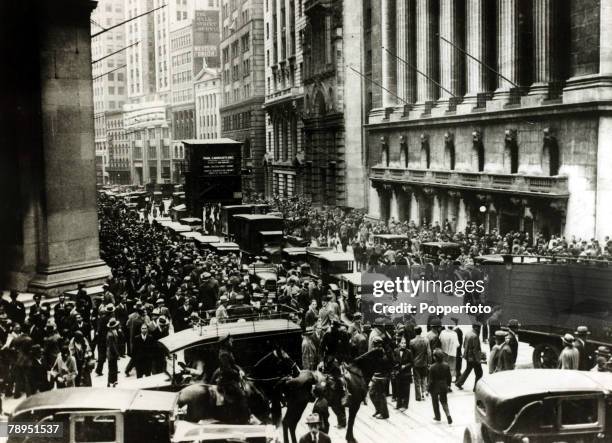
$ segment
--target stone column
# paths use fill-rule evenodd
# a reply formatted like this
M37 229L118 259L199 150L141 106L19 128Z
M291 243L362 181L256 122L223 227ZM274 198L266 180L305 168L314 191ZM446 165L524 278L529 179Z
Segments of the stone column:
M438 222L438 224L442 224L441 215L442 210L441 212L442 207L440 198L438 194L435 194L433 197L432 217L431 222L432 225Z
M376 219L380 219L381 215L380 206L380 196L378 190L370 183L369 194L368 209L368 213L371 217Z
M471 111L477 99L477 95L488 91L487 84L487 69L483 65L486 61L487 46L486 31L486 2L491 0L468 0L466 3L466 52L482 63L466 56L466 93L464 97L463 103L458 109L459 113L465 107L467 111Z
M467 227L468 220L466 204L463 198L459 198L459 209L457 219L457 226L456 230L459 231L464 231Z
M36 273L29 283L29 290L52 293L75 287L80 282L100 282L110 274L109 268L100 260L96 195L93 103L91 62L90 13L97 3L90 1L77 1L63 0L49 3L45 2L37 4L39 17L31 17L38 28L39 54L27 54L35 58L40 67L39 91L31 90L32 94L40 93L34 115L40 114L40 127L36 136L38 146L30 149L40 149L40 163L31 165L38 181L31 186L41 186L36 190L38 210L32 225L26 224L25 235L36 242ZM24 151L19 154L28 157Z
M419 214L419 208L418 206L419 202L418 202L416 194L414 192L411 194L410 211L410 221L414 221L414 223L418 226L420 225Z
M396 59L392 54L396 54L395 41L395 0L382 0L381 9L381 22L382 48L382 85L384 89L382 91L382 104L384 108L391 107L396 104L396 97L392 94L397 92L396 77ZM392 53L387 52L385 49Z
M563 103L580 103L592 101L608 100L612 100L612 0L599 0L599 42L599 69L595 69L596 72L591 72L578 75L567 80L567 85L563 92ZM569 222L566 225L568 230L571 229ZM588 234L581 237L589 237Z
M438 38L435 34L437 33L436 18L433 10L434 4L434 0L416 0L416 31L417 45L416 50L417 54L416 61L417 69L423 73L434 79L437 77L436 73L438 60L437 56ZM421 74L417 74L417 104L423 104L428 101L435 101L438 97L438 87L432 82Z
M463 77L463 54L456 48L441 38L439 39L440 55L440 85L450 92L440 89L440 101L446 101L453 96L460 96ZM440 0L440 15L439 32L440 36L458 46L463 48L463 29L459 0Z
M396 0L396 49L398 57L406 61L414 66L416 57L415 51L416 47L416 43L414 39L415 33L415 9L414 0ZM397 60L397 95L409 103L414 103L416 95L416 71L401 60Z
M519 84L519 0L497 0L498 12L497 44L498 66L498 70L503 76L511 81L515 84ZM513 88L512 84L498 76L498 87L495 93L495 99L507 99L511 88Z
M400 220L399 213L399 197L398 192L395 188L391 190L390 195L390 215L389 213L390 219L392 219L396 221L396 222Z

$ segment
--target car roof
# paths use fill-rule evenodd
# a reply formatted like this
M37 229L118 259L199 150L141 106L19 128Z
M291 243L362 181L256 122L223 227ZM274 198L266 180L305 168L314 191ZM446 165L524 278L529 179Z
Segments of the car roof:
M268 434L266 425L246 425L222 424L209 420L203 420L196 424L184 421L177 421L175 424L175 431L171 442L201 442L210 440L213 441L245 441L261 437L267 437Z
M169 411L173 409L177 394L157 391L79 387L52 390L36 394L25 399L13 410L13 416L38 410L98 410Z
M260 320L240 322L233 322L218 324L186 329L182 331L169 335L159 340L169 353L173 353L200 345L216 343L219 339L229 335L234 338L239 337L245 337L253 334L272 333L286 333L296 331L302 332L300 326L290 320L284 319L268 319L264 320Z
M376 234L375 233L374 238L388 239L408 239L408 236L403 234Z
M493 397L500 401L513 399L520 397L542 394L554 394L574 392L595 392L608 391L612 389L612 373L606 373L552 369L521 369L512 371L502 371L482 378L477 385L477 396L486 396Z
M235 218L241 218L249 220L284 220L281 218L273 215L263 214L236 214L232 216Z
M307 251L316 257L332 262L349 261L353 262L354 258L353 254L335 251L331 250L332 251L315 252Z
M430 246L449 247L457 247L461 246L457 243L453 242L425 242L420 245Z

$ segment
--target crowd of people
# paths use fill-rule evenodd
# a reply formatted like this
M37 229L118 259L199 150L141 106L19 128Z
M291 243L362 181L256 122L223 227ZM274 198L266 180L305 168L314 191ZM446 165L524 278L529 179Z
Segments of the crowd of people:
M409 315L391 324L381 317L370 323L364 322L361 313L352 311L338 288L323 285L322 280L303 275L296 263L285 263L279 267L279 282L276 292L266 290L255 281L236 254L220 255L198 249L194 243L176 238L152 218L144 217L114 197L100 196L99 207L101 256L113 271L99 296L91 297L81 284L73 300L61 295L53 306L44 303L40 295L35 295L33 305L26 309L15 290L0 302L0 387L5 394L14 396L29 395L55 387L92 386L92 376L102 376L107 365L107 387L116 386L119 358L129 357L124 375L141 377L165 371L167 359L157 340L170 334L200 324L267 315L289 305L294 320L302 325L303 333L301 368L314 370L321 369L340 380L341 365L377 347L385 347L389 361L371 379L370 396L378 419L388 419L387 396L392 395L398 410L408 409L411 387L414 383L416 402L431 397L435 420L441 420L440 406L452 424L447 398L453 383L461 390L472 371L477 381L482 375L482 363L488 359L481 347L481 323L477 323L465 334L457 325L444 327L439 318L432 318L424 331ZM595 241L531 238L525 233L512 233L502 236L471 223L464 232L454 232L450 223L417 226L412 222L378 222L368 219L363 211L337 208L313 209L306 200L273 198L264 202L283 215L286 221L286 234L302 238L317 246L332 246L345 251L350 247L358 263L393 262L403 256L419 254L418 244L428 241L453 241L460 244L463 253L456 260L467 265L475 256L486 253L549 254L607 258L612 246L609 241L602 247ZM484 323L489 343L488 368L491 373L515 368L518 350L518 321L512 320L502 327L494 316ZM593 361L586 355L580 336L563 337L566 347L559 358L561 368L591 370ZM379 233L405 234L410 240L391 254L389 245L374 244L372 236ZM218 208L212 207L207 210L204 229L214 231L218 228ZM599 349L594 370L609 370L609 350ZM315 410L323 430L328 423L325 402L321 400ZM335 411L341 426L345 420L343 411Z

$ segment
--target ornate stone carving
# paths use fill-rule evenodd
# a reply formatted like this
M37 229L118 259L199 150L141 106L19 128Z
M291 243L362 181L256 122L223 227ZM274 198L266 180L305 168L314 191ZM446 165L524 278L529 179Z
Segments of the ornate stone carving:
M482 135L480 131L478 130L476 130L472 132L472 139L474 143L478 143L481 142L482 138Z

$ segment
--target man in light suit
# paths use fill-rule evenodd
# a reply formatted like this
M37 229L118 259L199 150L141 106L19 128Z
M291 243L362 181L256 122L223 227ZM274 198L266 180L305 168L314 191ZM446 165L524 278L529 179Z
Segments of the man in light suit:
M320 425L320 420L318 414L315 413L310 415L306 419L306 423L309 429L308 433L300 438L299 443L331 443L330 437L319 429Z

